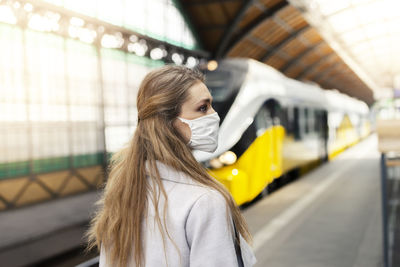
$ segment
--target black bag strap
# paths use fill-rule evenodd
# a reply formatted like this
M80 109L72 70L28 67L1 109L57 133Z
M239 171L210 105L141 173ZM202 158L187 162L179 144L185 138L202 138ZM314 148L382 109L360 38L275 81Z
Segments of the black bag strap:
M235 236L234 245L235 243L235 248L238 264L239 267L244 267L243 259L242 257L240 245L240 241L239 236L236 229L235 223L233 223L234 227Z

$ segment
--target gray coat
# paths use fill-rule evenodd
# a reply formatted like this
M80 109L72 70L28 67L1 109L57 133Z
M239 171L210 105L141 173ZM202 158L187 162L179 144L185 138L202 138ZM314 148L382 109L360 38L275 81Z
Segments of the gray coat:
M226 215L226 202L219 192L199 184L186 175L171 168L157 161L157 166L168 197L167 220L168 233L175 243L176 247L167 236L164 245L162 237L154 217L154 208L149 198L149 209L147 219L143 221L144 249L145 267L159 267L163 266L176 267L232 267L240 267L234 245L234 235L229 232L229 221L233 226L231 216L228 222ZM240 234L240 246L244 267L254 266L256 260L251 248ZM106 253L101 247L100 260L100 267L105 267ZM159 205L160 218L163 218L163 208L164 200L161 193ZM132 257L128 266L134 266Z

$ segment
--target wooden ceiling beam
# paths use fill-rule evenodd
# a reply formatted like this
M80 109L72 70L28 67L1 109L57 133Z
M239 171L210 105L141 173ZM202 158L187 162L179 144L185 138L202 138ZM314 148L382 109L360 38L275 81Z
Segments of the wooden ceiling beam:
M215 50L215 52L214 57L218 59L219 58L221 58L223 53L226 54L225 50L228 45L231 38L235 31L237 26L247 11L253 4L256 0L248 0L244 1L238 12L230 24L226 29L220 41Z
M283 28L289 33L291 34L297 31L285 21L283 20L279 17L275 16L272 20ZM310 46L310 42L307 39L300 35L299 37L298 35L298 40L304 44L304 46ZM308 23L306 24L311 28Z
M304 77L309 73L311 72L317 67L324 62L328 60L332 57L336 55L334 52L332 52L322 57L312 64L306 68L299 74L294 78L300 80Z
M298 64L299 61L305 56L313 51L314 51L323 44L326 43L322 40L317 43L301 52L285 64L281 69L282 72L286 72L291 66Z
M252 36L248 36L246 39L251 41L251 42L268 51L272 51L274 48L274 46L271 46L261 40L256 37ZM287 61L291 59L291 58L288 54L283 51L277 51L274 54L279 56Z
M341 61L337 61L329 66L328 68L324 69L322 73L317 74L316 76L312 77L312 80L316 81L317 83L325 81L324 80L324 78L328 76L330 71L331 71L337 67L338 66L342 64L342 62Z
M276 45L275 45L273 50L271 51L267 51L260 59L261 63L265 61L277 51L280 50L286 45L290 42L295 39L300 35L306 31L310 28L310 25L308 23L307 26L304 27L297 31L295 31L292 33L286 38L285 38L282 40Z
M267 19L272 16L277 12L288 5L289 3L285 0L266 10L249 24L245 27L233 38L232 38L236 28L241 19L247 10L253 3L254 0L249 0L244 3L245 7L240 9L239 13L235 18L233 22L227 30L220 42L216 51L215 58L221 58L233 47L243 39L247 37L252 31L260 25Z

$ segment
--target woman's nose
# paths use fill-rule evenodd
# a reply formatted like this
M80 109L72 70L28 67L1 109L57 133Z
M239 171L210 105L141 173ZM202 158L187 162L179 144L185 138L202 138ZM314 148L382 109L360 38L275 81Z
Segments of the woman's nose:
M212 114L212 113L216 112L213 108L212 106L209 110L208 114Z

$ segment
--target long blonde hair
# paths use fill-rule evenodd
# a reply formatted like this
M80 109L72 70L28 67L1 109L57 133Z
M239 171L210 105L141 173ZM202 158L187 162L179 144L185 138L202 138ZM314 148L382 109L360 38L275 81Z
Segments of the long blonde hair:
M140 86L137 99L138 123L133 137L127 145L119 151L113 154L110 161L108 180L105 186L103 195L97 203L99 207L91 221L90 227L86 234L88 241L87 249L91 250L96 246L99 251L101 245L108 253L108 259L115 266L126 266L132 251L136 266L143 266L144 259L142 245L142 220L146 217L148 205L147 196L151 196L154 204L157 224L166 226L164 212L164 223L161 223L158 208L159 196L150 183L157 185L163 195L167 199L157 168L156 161L159 161L190 176L192 179L221 193L225 200L237 231L250 243L251 237L245 221L230 194L223 185L209 175L204 167L196 161L190 149L184 142L182 137L173 125L173 121L180 113L181 106L188 99L188 89L198 82L204 82L204 77L201 72L181 66L167 65L147 73ZM151 179L146 179L146 162L154 173L150 174ZM166 228L165 233L170 237Z

